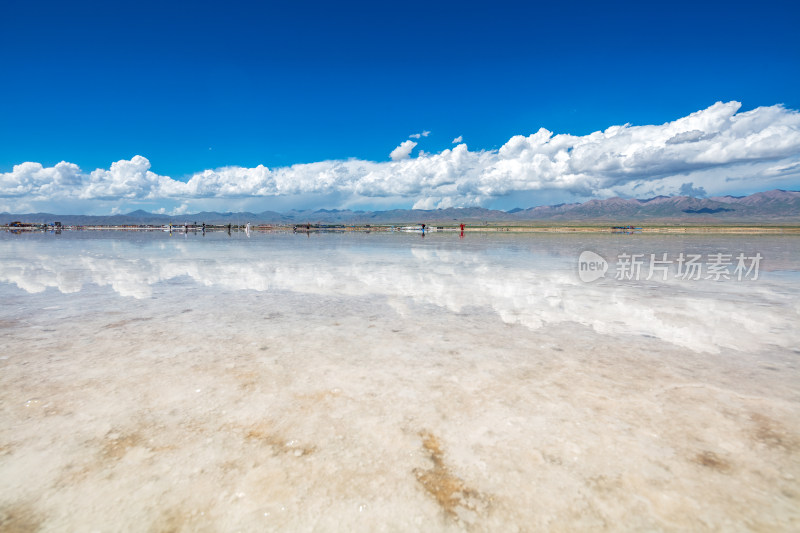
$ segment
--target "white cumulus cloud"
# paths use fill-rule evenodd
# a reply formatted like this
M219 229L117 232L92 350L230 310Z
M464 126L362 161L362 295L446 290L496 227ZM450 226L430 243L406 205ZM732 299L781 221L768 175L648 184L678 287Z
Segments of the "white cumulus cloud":
M14 166L11 172L0 174L0 197L17 197L26 196L41 197L56 196L62 191L81 187L82 178L79 167L74 164L62 161L53 167L45 168L40 163L26 162Z
M407 140L403 142L390 153L390 157L393 161L397 161L410 158L410 154L413 149L417 144L415 141Z
M123 160L112 163L111 168L107 170L97 169L90 174L88 180L80 194L81 198L117 199L122 198L137 198L150 199L155 198L161 188L169 186L170 178L158 175L150 171L150 162L145 157L138 155L129 160Z
M457 144L462 142L463 141L463 137L461 136L457 136L459 137L454 138L452 142L452 144Z
M437 153L421 153L413 160L410 156L417 143L407 139L390 153L392 161L332 160L274 168L261 165L251 168L232 166L194 173L186 182L152 172L148 159L139 155L87 173L72 163L62 162L50 168L34 162L21 163L0 176L0 196L8 210L43 209L77 204L120 202L182 212L191 207L216 208L260 198L317 198L329 208L334 200L340 205L386 205L391 200L397 205L432 207L481 205L493 199L518 193L567 196L578 198L624 195L642 197L690 190L713 195L744 189L791 188L800 185L800 112L778 105L741 112L739 102L718 103L684 117L659 125L619 125L585 135L556 134L543 128L532 134L512 136L500 149L470 151L463 142Z
M431 132L426 130L422 132L409 135L409 139L410 138L420 139L421 137L425 137L429 136Z

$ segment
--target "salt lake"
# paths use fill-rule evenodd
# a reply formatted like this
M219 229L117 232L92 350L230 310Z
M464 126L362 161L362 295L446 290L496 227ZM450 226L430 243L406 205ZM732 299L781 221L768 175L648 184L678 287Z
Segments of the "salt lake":
M67 231L0 235L0 525L12 531L239 531L282 530L351 531L800 530L800 238L794 236L550 234L410 233L199 233ZM587 250L607 261L606 275L584 282L578 258ZM682 271L689 256L698 257L698 276Z

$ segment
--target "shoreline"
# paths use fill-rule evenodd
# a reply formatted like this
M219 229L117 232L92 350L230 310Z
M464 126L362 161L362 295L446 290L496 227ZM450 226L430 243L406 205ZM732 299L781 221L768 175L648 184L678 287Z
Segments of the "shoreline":
M670 225L664 224L648 226L640 225L630 227L593 224L582 225L578 224L519 225L486 224L482 225L468 225L463 228L463 233L576 233L643 234L745 234L749 235L768 234L800 235L800 225ZM251 225L249 231L266 232L322 233L333 232L419 232L419 224L382 224L378 225ZM70 226L55 227L50 225L32 224L18 227L4 225L0 226L0 230L11 233L77 231L169 231L163 226L102 225ZM428 225L425 233L456 232L461 231L459 225ZM246 231L244 225L234 226L206 225L204 230L209 232L228 231ZM202 226L188 225L188 232L203 232ZM185 226L174 226L171 232L180 233L186 232Z

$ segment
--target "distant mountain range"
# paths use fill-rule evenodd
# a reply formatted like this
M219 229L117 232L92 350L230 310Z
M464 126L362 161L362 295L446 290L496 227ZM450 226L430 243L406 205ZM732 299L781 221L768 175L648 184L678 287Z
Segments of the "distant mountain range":
M126 214L98 216L39 213L16 214L0 213L0 225L16 221L32 223L50 223L58 221L65 225L79 225L182 224L186 223L227 224L263 223L282 224L314 223L331 224L343 223L366 224L391 223L456 223L500 222L509 223L533 221L567 223L606 223L698 223L703 224L726 223L800 223L800 191L771 190L741 197L725 196L702 198L683 196L660 196L644 200L616 198L503 211L476 207L439 209L435 210L401 209L382 211L357 211L332 209L306 210L294 210L284 213L265 211L260 213L242 212L231 213L205 212L174 216L150 213L140 209Z

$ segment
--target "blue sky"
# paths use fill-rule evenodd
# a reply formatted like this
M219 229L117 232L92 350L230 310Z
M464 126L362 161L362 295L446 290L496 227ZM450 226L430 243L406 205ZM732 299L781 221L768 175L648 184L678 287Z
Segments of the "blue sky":
M793 112L800 108L800 8L790 2L735 3L731 2L575 2L571 3L369 2L304 3L176 2L11 2L0 6L0 173L7 191L17 183L16 193L0 192L0 210L45 207L58 201L77 210L99 212L130 207L185 209L197 207L306 207L322 202L318 207L487 205L501 207L611 194L635 195L666 191L683 177L647 188L593 177L591 169L581 168L584 184L577 188L554 182L511 186L463 185L457 175L419 177L452 185L449 191L418 185L374 194L357 185L316 187L242 188L227 196L218 190L154 192L155 178L138 175L147 188L133 192L112 187L100 196L85 193L91 171L101 168L110 174L112 163L146 157L149 172L181 183L204 171L228 167L281 169L296 164L354 159L371 163L390 162L389 154L412 134L431 131L417 140L409 159L450 150L460 135L471 154L497 151L516 135L529 136L541 129L579 137L617 125L661 125L709 108L717 102L741 102L735 114L783 104L784 134L798 131ZM46 171L63 161L76 165L83 192L47 196ZM796 174L784 170L779 179L741 179L727 188L733 193L799 185ZM747 155L747 165L765 161L786 170L797 162L798 149L791 143L778 153ZM707 175L707 163L684 174L684 183L708 181L709 193L729 192ZM31 161L45 169L24 183L13 167ZM393 180L394 173L380 171L381 179ZM754 134L765 136L763 119ZM511 182L520 177L509 170L505 175ZM735 156L723 165L742 165ZM302 179L314 180L305 169ZM528 168L525 179L536 179Z

